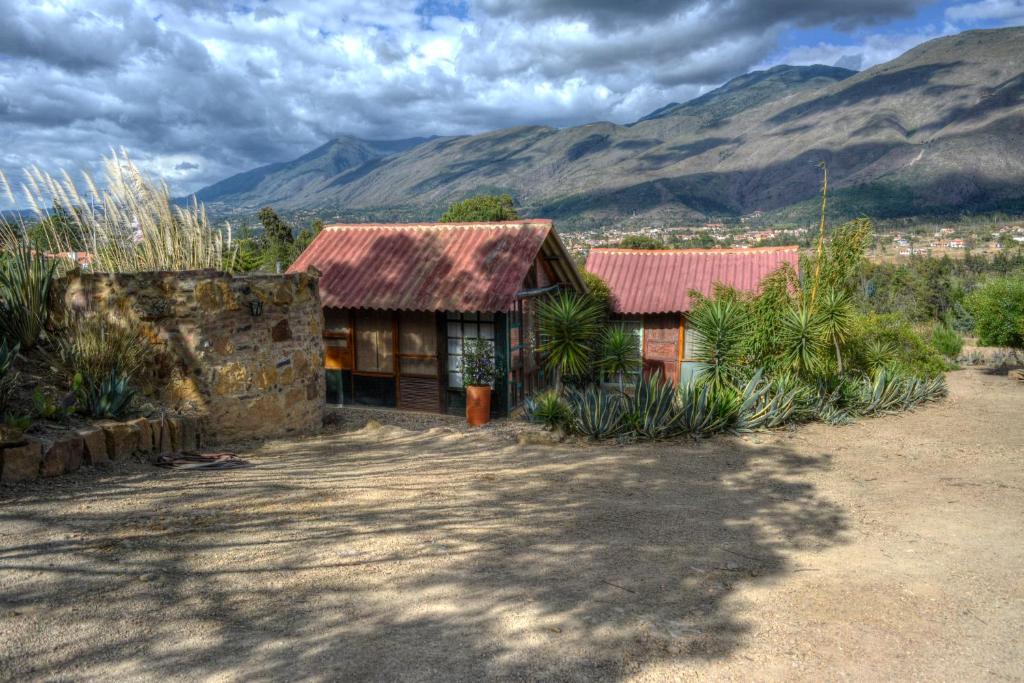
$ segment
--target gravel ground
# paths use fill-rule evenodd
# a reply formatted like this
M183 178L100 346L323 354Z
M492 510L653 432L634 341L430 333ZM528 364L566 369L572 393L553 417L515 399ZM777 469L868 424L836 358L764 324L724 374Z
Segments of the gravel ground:
M170 472L132 463L0 491L0 680L639 680L1024 680L1024 385L967 369L950 375L951 398L920 411L834 429L818 425L750 437L633 445L519 445L509 424L470 432L455 420L343 409L320 437L267 443L239 451L255 468L211 473Z

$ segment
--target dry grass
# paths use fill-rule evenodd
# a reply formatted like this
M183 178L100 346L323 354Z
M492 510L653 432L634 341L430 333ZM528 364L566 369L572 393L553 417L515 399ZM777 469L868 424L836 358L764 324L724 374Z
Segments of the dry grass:
M92 269L103 272L175 271L224 267L224 255L230 251L230 230L225 234L211 227L203 205L195 201L183 207L174 205L167 184L149 179L122 150L103 160L104 178L103 189L85 172L83 176L87 191L82 194L67 172L62 171L60 180L36 167L25 169L21 194L44 227L49 250L53 252L76 252L70 236L48 219L52 208L59 207L65 211L91 259ZM26 235L25 224L14 226L0 218L0 237L8 240ZM0 171L0 187L13 205L16 197L7 178Z

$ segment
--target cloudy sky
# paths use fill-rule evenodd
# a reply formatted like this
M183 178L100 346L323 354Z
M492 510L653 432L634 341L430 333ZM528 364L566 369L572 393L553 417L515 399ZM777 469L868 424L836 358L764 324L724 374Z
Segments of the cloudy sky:
M688 99L746 71L782 63L820 63L867 69L925 40L969 28L1024 24L1024 0L981 0L941 3L909 0L363 0L330 2L185 0L148 2L117 0L87 2L0 0L0 167L11 173L29 164L72 170L87 169L112 147L125 147L142 167L167 179L178 192L189 192L232 173L273 161L288 160L342 133L377 139L469 133L527 123L565 126L598 120L627 123L666 103Z

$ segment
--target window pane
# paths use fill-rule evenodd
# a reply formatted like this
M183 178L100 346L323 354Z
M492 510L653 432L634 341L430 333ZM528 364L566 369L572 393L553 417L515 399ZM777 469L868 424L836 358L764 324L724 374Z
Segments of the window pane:
M696 348L700 341L700 335L694 328L687 324L684 330L684 358L688 360L693 360L697 359L697 352Z
M463 323L463 336L466 338L474 338L478 337L478 327L477 323Z
M494 315L493 317L493 313L481 313L480 316L480 320L483 321L493 321Z
M448 311L450 312L446 312L446 318L449 320L460 320L461 318L460 314L456 312Z
M452 388L459 388L463 386L462 376L460 372L450 372L448 385Z
M393 331L391 315L385 312L377 311L367 311L358 313L356 323L356 356L357 370L367 372L393 372Z
M463 336L462 331L462 323L449 321L447 324L447 336L450 338L460 338Z
M400 364L402 374L419 375L433 377L437 377L437 361L433 359L421 359L401 358Z
M493 323L481 323L479 327L479 333L481 338L483 339L494 340L494 327Z
M436 340L436 325L433 313L415 312L402 312L399 316L399 353L433 355L437 353Z

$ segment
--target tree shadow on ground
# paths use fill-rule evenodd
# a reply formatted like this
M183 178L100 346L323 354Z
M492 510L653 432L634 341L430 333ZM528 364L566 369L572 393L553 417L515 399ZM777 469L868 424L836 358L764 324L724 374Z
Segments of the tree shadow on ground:
M842 541L846 515L805 480L809 471L829 467L829 456L803 457L779 445L759 446L729 437L706 443L521 447L494 435L477 436L438 428L417 433L387 426L296 441L270 443L251 454L255 468L214 473L163 472L137 465L118 472L72 477L58 490L44 482L0 494L0 603L10 617L0 629L5 671L14 678L126 676L147 678L228 676L257 680L312 678L355 680L616 679L654 660L690 663L727 656L742 646L752 625L733 593L744 585L772 581L798 570L786 556L793 549L824 548Z

